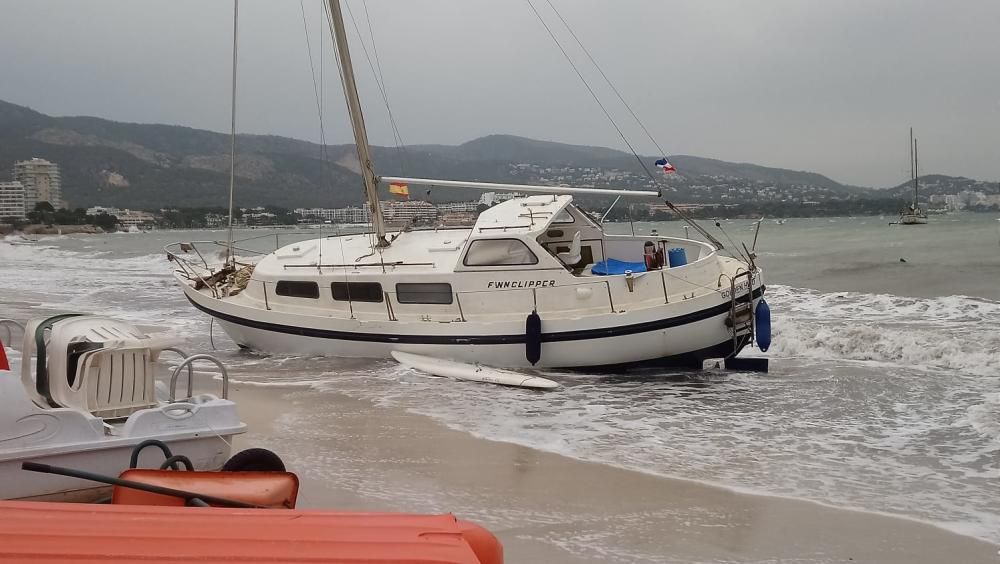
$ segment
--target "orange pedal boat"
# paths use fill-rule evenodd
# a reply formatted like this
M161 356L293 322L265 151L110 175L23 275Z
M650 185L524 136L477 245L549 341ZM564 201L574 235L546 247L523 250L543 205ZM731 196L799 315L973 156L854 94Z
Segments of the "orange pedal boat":
M502 564L502 546L491 533L476 525L456 519L453 515L423 515L388 513L360 513L314 510L108 505L0 501L0 562L30 562L34 564L99 564L151 561L163 564L205 562L304 563Z
M503 564L503 547L488 530L450 515L349 512L295 509L299 483L296 474L282 471L188 471L128 469L117 478L104 477L81 471L25 462L24 468L40 472L70 475L114 484L111 505L96 505L0 500L0 562L107 564L146 561L164 564L203 562L304 563Z

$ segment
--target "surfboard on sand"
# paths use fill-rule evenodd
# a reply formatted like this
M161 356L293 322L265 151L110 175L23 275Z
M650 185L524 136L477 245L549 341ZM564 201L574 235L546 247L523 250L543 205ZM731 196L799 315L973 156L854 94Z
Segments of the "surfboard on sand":
M415 354L396 351L392 351L392 355L397 361L406 366L437 376L463 380L537 389L553 389L559 387L558 383L551 380L514 371L464 363Z

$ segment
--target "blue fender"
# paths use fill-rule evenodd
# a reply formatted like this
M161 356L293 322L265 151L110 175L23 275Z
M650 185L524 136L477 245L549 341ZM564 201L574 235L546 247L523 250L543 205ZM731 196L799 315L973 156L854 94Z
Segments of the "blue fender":
M755 323L756 341L759 348L762 352L766 352L770 346L771 342L771 320L770 309L765 300L761 299L758 303L755 309Z
M525 352L527 361L534 365L541 359L541 319L535 310L526 317L526 328L525 330L526 344Z

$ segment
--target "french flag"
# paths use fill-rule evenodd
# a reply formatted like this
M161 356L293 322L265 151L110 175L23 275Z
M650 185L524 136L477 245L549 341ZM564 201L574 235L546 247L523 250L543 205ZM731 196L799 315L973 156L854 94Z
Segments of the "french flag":
M666 173L672 173L676 172L675 167L664 158L655 161L655 166L659 167Z

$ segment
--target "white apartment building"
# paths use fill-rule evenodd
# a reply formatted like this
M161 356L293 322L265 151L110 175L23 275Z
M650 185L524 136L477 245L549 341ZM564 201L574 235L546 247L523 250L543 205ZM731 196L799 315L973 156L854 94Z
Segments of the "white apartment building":
M479 202L475 201L469 202L454 202L437 204L437 208L440 214L451 213L475 213L478 208Z
M61 176L58 165L47 160L35 157L29 160L14 162L14 180L20 182L24 188L24 203L26 211L32 211L37 203L45 201L50 203L55 208L63 207Z
M16 181L12 182L0 182L0 221L10 218L22 219L26 217L25 200L25 191L23 185L19 182Z
M388 220L431 220L436 219L438 212L437 208L429 202L416 200L407 200L403 201L393 201L383 202L383 211L384 217Z
M358 224L370 222L370 214L367 207L361 208L357 207L335 208L298 208L294 210L298 214L305 219L312 218L336 224Z
M155 216L150 213L141 211L107 207L96 206L87 209L85 214L94 216L102 214L110 215L116 217L118 223L122 228L127 229L134 227L138 228L155 222Z
M490 206L518 197L524 196L523 195L515 192L486 192L482 194L478 203Z

